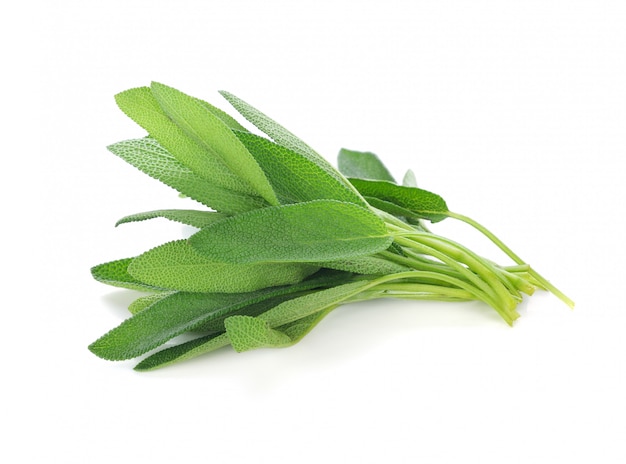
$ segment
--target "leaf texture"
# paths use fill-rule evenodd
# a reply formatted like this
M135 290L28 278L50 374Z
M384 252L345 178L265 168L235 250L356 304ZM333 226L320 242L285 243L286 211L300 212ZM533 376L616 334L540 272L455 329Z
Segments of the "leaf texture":
M330 200L319 200L309 202L265 208L234 216L212 225L194 234L189 240L192 246L202 254L215 261L230 263L295 262L313 262L334 260L372 254L387 248L392 241L383 222L376 214L357 205Z
M116 226L126 223L143 221L156 218L163 218L201 229L224 219L229 216L220 213L208 211L170 209L167 210L158 210L139 213L127 216L117 221Z
M350 178L350 182L356 187L363 196L376 198L385 202L392 203L400 207L410 211L417 217L427 219L433 222L438 222L446 218L448 214L448 209L446 204L442 197L431 192L417 188L411 187L401 186L385 181L378 181Z
M151 86L152 93L167 115L189 136L207 150L213 158L221 160L230 170L242 180L250 185L255 193L263 198L271 205L277 205L278 201L272 188L264 173L256 161L226 124L195 99L171 87L154 82Z
M134 258L127 258L104 263L91 268L91 273L94 279L102 283L113 286L123 288L142 291L162 291L163 288L156 286L147 284L138 280L128 273L128 267Z
M292 203L303 202L320 199L333 199L357 204L366 207L366 202L347 181L336 172L324 169L316 163L296 152L264 138L250 133L236 132L237 136L255 158L268 177L282 203Z
M341 149L338 156L338 167L340 171L344 176L354 178L385 181L395 183L395 180L378 156L370 152L361 152L344 149Z
M175 189L179 192L197 201L218 211L226 213L236 213L255 209L268 205L262 198L225 189L209 182L196 174L178 161L154 139L148 137L146 138L123 141L109 146L110 151L138 169L152 177Z
M213 261L200 254L184 240L178 240L156 247L135 258L128 268L128 272L139 281L152 285L174 290L193 292L222 292L229 293L254 291L266 287L297 283L320 268L313 265L301 263L277 263L233 264Z

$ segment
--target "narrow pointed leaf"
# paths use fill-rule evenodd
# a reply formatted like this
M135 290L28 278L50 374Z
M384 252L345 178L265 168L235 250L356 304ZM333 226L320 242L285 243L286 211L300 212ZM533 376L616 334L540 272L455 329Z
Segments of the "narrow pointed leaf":
M142 221L157 218L163 218L201 229L224 219L229 216L225 214L209 211L169 209L167 210L158 210L139 213L127 216L117 221L116 226L126 223Z
M329 163L304 142L292 133L272 119L238 97L226 91L220 91L220 93L243 117L277 143L308 158L310 160L321 166L332 167Z
M446 218L449 212L446 204L442 197L438 195L428 191L412 187L401 186L385 181L376 181L352 178L351 177L350 181L364 197L374 197L380 200L391 203L410 211L417 217L427 219L433 222L438 222Z
M226 333L216 333L195 339L160 351L144 359L133 368L138 371L149 371L179 362L228 346L230 342Z
M177 90L159 83L153 82L150 89L161 107L170 118L189 136L201 145L215 158L220 160L235 174L254 189L255 193L263 198L270 204L277 205L278 201L272 188L261 168L252 156L225 123L195 99Z
M121 110L134 121L142 127L179 162L198 176L209 181L211 185L233 191L250 195L254 195L255 191L249 184L241 179L219 158L213 155L199 143L191 138L171 120L161 107L149 87L140 87L127 90L116 95L115 100ZM200 103L208 109L206 102Z
M361 152L344 149L341 149L338 156L338 167L343 176L355 178L386 181L395 183L395 180L383 163L374 153L368 152Z
M192 246L202 254L215 261L234 263L285 262L312 262L333 260L371 254L384 250L390 245L392 239L388 234L384 223L376 214L357 205L330 200L319 200L311 202L265 208L237 215L212 225L194 234L189 240Z
M162 292L153 294L138 298L131 303L128 308L129 312L134 315L142 311L158 301L159 301L169 296L175 292L167 291Z
M310 293L301 297L295 298L282 303L257 317L265 321L273 328L288 324L303 318L343 303L350 298L357 295L372 284L368 281L357 281Z
M105 359L114 360L130 359L145 353L159 346L178 335L197 328L215 319L224 318L232 313L255 303L271 298L278 293L289 292L289 288L283 289L231 294L217 293L198 293L176 292L155 302L125 321L90 345L89 349L95 354Z
M278 263L236 264L215 262L200 254L184 240L180 240L167 243L151 250L135 258L128 268L128 272L138 280L153 285L168 289L192 292L222 292L229 293L254 291L266 287L297 283L320 268L309 264L299 263Z
M142 139L128 140L114 144L108 147L110 151L143 172L197 201L218 211L228 213L236 213L255 209L268 205L262 198L224 189L209 182L196 174L178 161L154 139L148 137Z
M127 258L104 263L91 268L91 273L94 279L102 283L116 287L142 291L162 291L163 288L156 286L147 284L137 279L128 273L128 267L134 258Z
M332 199L354 203L365 207L367 204L354 188L337 172L324 169L316 163L294 151L282 146L262 137L249 133L236 132L237 136L255 158L266 174L282 203L292 203L303 202L320 199Z

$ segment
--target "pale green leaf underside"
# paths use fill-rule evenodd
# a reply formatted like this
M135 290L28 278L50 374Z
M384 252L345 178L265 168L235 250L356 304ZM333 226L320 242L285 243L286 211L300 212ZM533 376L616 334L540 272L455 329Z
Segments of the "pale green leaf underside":
M378 156L370 152L361 152L344 149L341 149L338 156L338 167L343 176L362 179L379 180L395 183L395 180Z
M334 260L372 254L385 249L390 245L392 239L387 233L385 225L379 217L372 212L351 203L344 203L332 200L319 200L311 202L265 208L237 215L212 225L194 234L189 240L192 246L202 254L215 261L235 263L277 262L313 262Z
M266 139L247 132L236 132L237 136L255 158L266 174L282 203L292 203L303 202L320 199L332 199L354 203L366 207L366 203L350 184L337 173L323 168L316 163L296 152Z
M200 254L184 240L177 240L157 247L135 258L127 271L138 280L153 285L169 289L192 292L224 292L228 293L253 291L270 286L284 285L299 282L320 268L312 265L302 263L284 263L230 264L211 260Z
M447 205L441 196L428 191L412 187L401 186L385 181L378 181L350 178L350 182L354 185L361 194L366 197L374 197L386 202L392 203L413 213L416 217L420 217L435 222L441 221L447 217L448 213Z
M110 151L143 172L195 200L218 211L228 213L236 213L255 209L268 205L261 197L255 197L222 188L209 182L196 174L178 161L154 139L147 137L140 139L128 140L114 144L108 147Z
M194 98L168 86L154 82L151 86L152 93L167 115L189 136L204 147L212 156L222 161L237 176L252 187L255 193L263 198L270 204L277 205L278 201L272 188L264 173L252 156L234 134L229 126Z
M142 127L170 153L178 161L197 175L216 187L250 195L255 195L255 190L247 183L242 180L225 164L221 158L215 156L199 143L191 138L171 120L161 107L149 87L140 87L127 90L116 95L115 100L121 110L135 122ZM207 108L207 103L203 102L199 104Z
M408 170L407 170L403 178L402 185L408 187L418 187L416 177L414 172L410 169Z
M170 209L167 210L158 210L139 213L127 216L117 221L116 226L126 223L143 221L156 218L163 218L201 229L224 219L229 216L220 213L208 211Z

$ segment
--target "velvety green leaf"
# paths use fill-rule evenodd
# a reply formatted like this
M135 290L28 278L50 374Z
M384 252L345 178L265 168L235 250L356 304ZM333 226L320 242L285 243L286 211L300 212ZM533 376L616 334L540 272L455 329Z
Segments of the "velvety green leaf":
M267 289L255 292L229 294L223 293L198 293L176 292L154 302L149 306L134 315L90 345L89 349L101 358L112 360L130 359L152 350L178 335L197 328L215 319L223 318L245 307L290 291L289 287L275 290Z
M135 278L128 273L128 267L134 258L127 258L104 263L91 268L91 273L94 279L105 284L117 287L143 291L160 291L164 289L157 286L146 284Z
M280 262L310 262L334 260L375 253L386 249L393 239L387 233L385 224L376 214L357 205L330 200L318 200L311 202L265 208L237 215L212 225L194 234L189 240L192 246L204 255L215 261L235 263Z
M220 109L205 101L196 98L195 100L201 104L215 116L219 118L222 122L232 130L248 132L246 128L243 126L236 120L227 113Z
M373 256L361 256L352 258L318 263L323 267L333 269L365 275L383 275L401 272L409 270L408 268L384 259Z
M287 324L345 302L350 298L357 295L372 284L368 281L358 281L310 293L303 296L286 301L258 316L258 318L268 322L269 326L273 328Z
M395 180L388 170L377 156L370 152L361 152L344 149L341 149L338 156L338 167L343 176L362 179L379 180L395 183Z
M236 132L237 136L257 161L264 171L282 203L292 203L303 202L320 199L332 199L354 203L366 207L366 203L351 185L337 172L324 169L314 162L298 153L264 138L250 133Z
M143 221L155 218L163 218L201 229L224 219L229 216L220 213L209 211L187 210L170 209L166 210L158 210L139 213L127 216L119 220L115 226L126 223Z
M253 188L254 192L266 200L269 204L277 205L278 201L272 188L263 171L255 160L226 124L195 99L173 88L154 82L151 86L152 93L167 115L189 136L201 145L215 158L220 160L235 174Z
M304 142L296 136L275 121L264 114L241 99L230 93L225 91L220 91L220 93L243 117L277 143L305 157L319 165L333 170L329 163Z
M215 156L199 143L191 138L171 120L161 107L149 87L140 87L127 90L116 95L115 100L122 111L143 128L180 163L200 177L209 181L210 185L232 191L254 196L256 192L249 184L241 179L225 164L221 158ZM208 109L206 102L198 103Z
M135 366L135 370L140 371L148 371L163 367L207 353L229 345L230 341L226 333L216 333L205 336L159 351L143 360Z
M197 201L218 211L228 213L236 213L256 209L268 205L261 197L255 197L222 188L197 175L178 161L155 140L148 137L146 138L120 142L107 147L110 151L145 173Z
M128 308L129 312L133 315L138 313L142 311L151 305L169 296L175 292L167 291L163 291L163 292L152 294L138 298L131 303Z
M351 178L350 181L364 197L374 197L385 202L392 203L400 207L410 211L416 216L422 218L435 222L441 221L447 217L448 211L447 205L441 196L422 189L397 185L386 181L374 181L361 179Z
M146 283L168 289L192 292L222 292L229 293L254 291L262 288L299 282L319 268L309 264L284 263L231 264L213 261L200 254L184 240L180 240L167 243L151 250L135 258L128 268L128 272L137 279Z

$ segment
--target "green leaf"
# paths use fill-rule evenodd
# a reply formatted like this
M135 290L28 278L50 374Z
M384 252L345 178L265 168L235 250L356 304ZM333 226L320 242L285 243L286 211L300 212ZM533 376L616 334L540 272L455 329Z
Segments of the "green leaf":
M412 187L401 186L385 181L374 181L361 179L351 178L350 181L364 197L374 197L385 202L392 203L411 212L417 217L427 219L433 222L438 222L446 218L449 212L446 204L442 197L428 191Z
M225 320L226 333L235 351L240 352L262 347L284 347L291 345L291 338L287 335L277 330L270 328L267 322L257 318L248 316L232 316Z
M263 171L255 160L226 124L195 99L175 89L153 81L151 87L152 93L167 115L189 136L201 145L215 158L220 160L235 174L254 189L254 192L263 198L271 205L277 205L278 201L272 188Z
M340 260L323 262L319 263L322 267L365 275L383 275L401 272L409 270L408 268L384 259L373 256L361 256L352 258Z
M134 303L133 316L90 345L90 350L100 357L107 359L129 359L147 352L183 333L196 330L224 332L225 328L224 321L233 316L257 316L287 300L317 288L346 281L349 276L344 273L324 271L313 277L297 284L264 289L252 292L231 294L225 293L198 293L176 292L149 298L141 298Z
M324 169L316 163L296 152L264 138L250 133L236 132L237 136L255 158L266 174L282 203L292 203L303 202L320 199L332 199L354 203L366 207L366 203L354 188L337 172L333 170Z
M163 292L152 294L138 298L131 303L128 308L129 312L133 315L138 313L146 308L170 295L175 292L164 291Z
M222 188L209 182L205 179L197 175L178 161L154 139L148 137L142 139L128 140L114 144L108 147L110 151L143 172L197 201L218 211L226 213L236 213L255 209L268 205L261 197L255 197Z
M267 290L254 292L233 294L217 293L198 293L176 292L154 302L149 306L126 320L90 345L89 349L99 357L110 360L130 359L145 353L161 345L171 339L186 332L193 330L209 322L219 318L223 319L234 312L253 304L270 298L281 293L290 292L289 288L282 288L277 290Z
M388 234L384 222L374 213L351 203L344 203L333 200L318 200L309 202L265 208L237 215L212 225L194 234L189 240L192 246L202 254L216 261L231 263L286 262L312 262L333 260L371 254L384 250L390 245L392 239Z
M362 179L379 180L395 183L395 180L379 158L374 154L370 152L358 152L345 149L341 149L338 156L338 166L341 173L347 177L357 178Z
M195 100L201 104L215 116L219 118L222 122L232 130L248 132L246 128L243 126L236 120L227 113L220 109L205 101L196 98Z
M149 87L132 88L115 96L116 102L121 110L134 121L142 127L179 162L198 176L209 181L210 185L224 189L249 195L254 195L255 191L249 184L238 177L220 158L216 157L200 144L191 138L171 120L161 107ZM206 102L198 103L208 109Z
M138 280L153 285L168 289L192 292L220 292L231 293L252 291L267 287L297 283L320 268L309 264L285 263L232 264L215 262L200 254L184 240L177 240L157 247L135 258L128 268L128 272Z
M113 286L123 288L142 291L162 291L164 288L144 283L132 276L128 272L128 267L134 258L127 258L104 263L91 268L91 273L94 279L102 283Z
M229 345L230 341L226 333L215 333L192 340L160 351L146 358L136 365L134 369L138 371L148 371L163 367L207 353Z
M143 221L155 218L163 218L201 229L224 219L229 216L220 213L208 211L170 209L167 210L158 210L139 213L127 216L117 221L116 226L126 223Z
M255 108L241 99L230 93L225 91L220 91L220 93L243 117L281 146L285 147L307 158L320 166L333 169L329 163L304 142L285 128Z
M303 296L286 301L256 317L265 321L273 328L288 324L303 318L346 302L350 298L357 295L368 287L372 285L371 282L364 280L336 286L331 288L310 293Z

